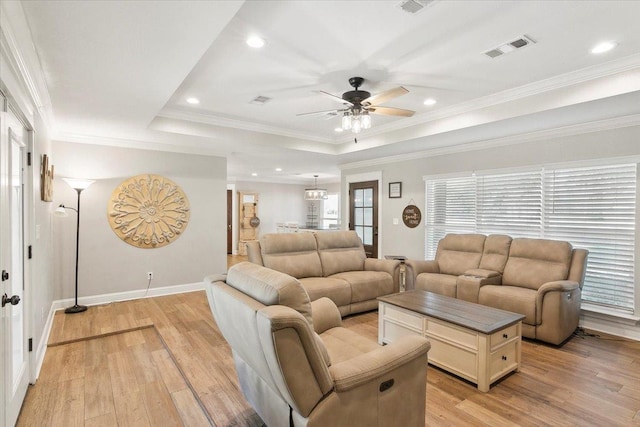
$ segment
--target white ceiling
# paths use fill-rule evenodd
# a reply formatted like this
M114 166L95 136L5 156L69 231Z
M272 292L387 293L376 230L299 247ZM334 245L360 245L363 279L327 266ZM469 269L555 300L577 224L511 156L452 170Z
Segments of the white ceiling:
M415 15L401 10L399 1L29 1L22 3L49 90L56 139L227 156L229 179L308 183L318 173L321 183L338 180L340 164L359 162L493 140L516 141L522 135L640 114L640 1L435 1ZM351 134L336 134L339 118L300 117L296 114L341 107L316 91L322 90L339 96L349 89L348 77L364 76L362 89L374 94L402 85L411 92L383 104L417 111L413 118L373 116L373 128L360 134L356 145ZM492 60L482 53L524 35L536 43ZM589 52L598 41L615 40L618 48L599 56ZM261 50L248 47L244 42L249 34L259 34L267 42ZM273 98L263 106L250 103L257 95ZM438 100L436 106L424 106L423 101L430 96ZM185 102L191 96L201 99L196 107Z

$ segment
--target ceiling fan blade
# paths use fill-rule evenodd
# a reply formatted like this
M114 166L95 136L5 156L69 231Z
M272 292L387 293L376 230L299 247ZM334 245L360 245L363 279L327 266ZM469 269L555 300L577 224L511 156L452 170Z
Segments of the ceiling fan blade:
M368 111L375 114L387 115L407 117L412 117L415 113L415 111L397 108L391 107L372 107L367 108Z
M327 110L321 111L311 112L296 114L296 116L300 116L319 115L335 113L332 115L337 115L340 110L333 109L331 110Z
M349 105L353 105L352 103L340 97L324 91L320 90L319 93L324 95L330 98L335 101L337 101L343 104Z
M394 88L369 97L362 101L362 105L378 105L388 101L392 99L410 92L405 88L401 86L400 87Z

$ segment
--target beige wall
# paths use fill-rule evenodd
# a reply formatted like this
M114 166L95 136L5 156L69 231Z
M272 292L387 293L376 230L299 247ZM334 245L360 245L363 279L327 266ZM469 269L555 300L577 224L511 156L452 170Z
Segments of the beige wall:
M466 151L425 157L391 163L383 163L362 167L345 167L342 171L342 187L345 188L347 176L379 171L382 173L382 210L380 218L380 228L382 235L381 255L404 255L410 258L425 259L424 246L425 237L424 226L425 188L423 176L434 175L571 162L588 161L619 157L640 155L640 126L591 133L493 148ZM413 200L423 213L423 221L420 226L410 229L403 225L401 215L403 208ZM388 182L402 181L402 199L388 199ZM393 225L393 218L400 218L399 225Z
M145 289L147 285L146 272L154 272L151 288L202 282L204 275L226 272L226 162L224 158L81 144L55 141L54 148L56 177L54 187L54 203L77 207L77 194L60 177L84 177L98 180L81 195L81 208L79 276L79 293L81 297ZM132 246L120 240L110 228L107 217L107 204L113 190L125 179L144 173L158 174L169 178L181 187L190 202L190 221L183 234L171 244L157 249L143 249ZM54 219L56 275L51 286L55 286L57 298L71 298L74 294L74 281L76 217L73 211L68 217Z

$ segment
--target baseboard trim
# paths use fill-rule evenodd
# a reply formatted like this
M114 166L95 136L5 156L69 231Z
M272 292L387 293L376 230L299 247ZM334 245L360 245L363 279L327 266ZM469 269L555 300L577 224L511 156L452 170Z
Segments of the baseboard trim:
M627 320L622 320L613 316L604 315L600 313L582 310L580 318L579 325L584 328L589 330L596 331L637 341L640 341L640 326L635 322Z
M114 302L161 296L204 290L204 282L198 282L194 283L154 288L129 291L104 294L78 298L78 304L83 305L91 306ZM36 353L35 360L36 366L31 379L32 384L36 382L43 364L53 323L54 316L56 311L64 309L74 304L74 299L70 299L56 300L52 302L51 306Z
M199 282L195 283L155 288L136 290L82 297L78 298L78 304L83 305L90 306L110 303L112 302L123 301L168 295L204 290L204 282ZM68 299L53 301L52 305L56 311L74 305L74 299Z

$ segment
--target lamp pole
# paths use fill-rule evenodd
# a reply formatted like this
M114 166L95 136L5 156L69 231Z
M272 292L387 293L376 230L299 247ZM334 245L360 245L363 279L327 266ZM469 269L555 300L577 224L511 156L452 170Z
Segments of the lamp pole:
M55 214L61 216L67 216L65 210L66 209L70 209L76 211L77 215L76 230L76 246L75 269L75 296L74 305L65 309L65 313L79 313L87 310L87 306L79 305L78 302L78 277L79 255L79 240L80 218L81 196L81 192L96 181L83 179L63 178L69 185L77 191L77 209L66 207L62 204L56 210Z
M77 313L82 312L87 310L87 306L78 305L78 278L79 244L79 238L80 216L80 198L83 188L76 188L77 194L77 205L76 240L76 246L75 269L75 301L74 305L65 309L65 313Z

